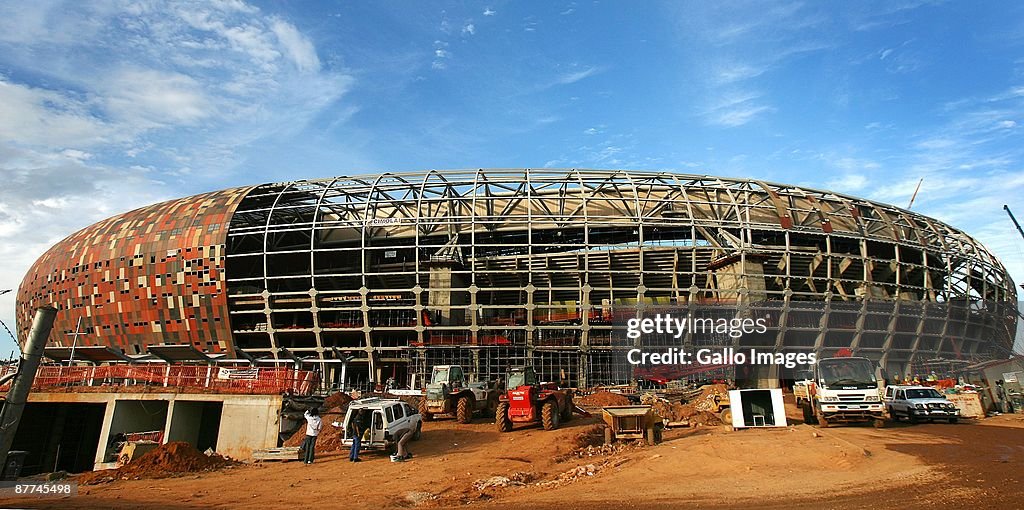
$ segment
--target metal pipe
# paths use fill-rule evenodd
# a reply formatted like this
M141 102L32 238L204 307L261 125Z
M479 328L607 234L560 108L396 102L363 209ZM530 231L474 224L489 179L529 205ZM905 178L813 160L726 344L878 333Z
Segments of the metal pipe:
M24 351L17 375L12 383L0 416L0 466L6 466L8 454L11 447L39 365L57 313L56 308L45 306L37 309Z

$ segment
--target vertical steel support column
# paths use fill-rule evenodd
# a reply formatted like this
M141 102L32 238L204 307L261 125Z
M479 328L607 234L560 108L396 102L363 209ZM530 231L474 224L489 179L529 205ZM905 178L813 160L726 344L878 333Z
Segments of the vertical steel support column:
M37 308L22 359L19 365L18 373L12 383L0 416L0 466L6 467L8 452L12 445L25 405L56 316L57 310L49 306Z

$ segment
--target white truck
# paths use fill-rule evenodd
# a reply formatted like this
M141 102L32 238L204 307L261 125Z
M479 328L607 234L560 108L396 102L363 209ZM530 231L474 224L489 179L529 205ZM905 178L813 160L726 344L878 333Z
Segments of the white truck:
M861 357L820 358L815 365L810 380L797 383L806 388L806 398L798 399L806 423L817 423L819 427L826 428L835 423L872 422L876 428L884 427L886 423L885 411L879 393L878 379L875 375L877 364L869 359Z
M888 411L893 420L898 420L902 417L906 418L911 424L923 420L933 421L941 420L956 424L960 416L960 410L941 393L932 387L900 385L898 386L887 386L885 394L885 403Z
M433 368L431 382L427 386L419 406L419 413L425 421L431 421L436 414L453 414L459 423L469 423L475 413L493 416L498 402L499 392L494 383L484 382L467 382L465 374L460 365L438 365Z
M354 438L351 434L354 429L352 422L360 411L369 414L368 420L368 427L361 438L361 449L374 450L390 450L394 448L397 438L403 433L413 433L412 440L419 440L422 432L422 422L417 410L404 401L397 399L382 399L374 397L370 397L351 402L349 406L343 423L335 425L344 427L344 434L342 443L347 446L351 446Z

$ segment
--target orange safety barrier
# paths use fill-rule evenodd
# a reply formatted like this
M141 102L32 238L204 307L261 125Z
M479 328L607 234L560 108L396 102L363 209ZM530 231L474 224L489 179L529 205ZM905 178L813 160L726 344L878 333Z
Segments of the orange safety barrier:
M173 388L177 391L207 393L282 394L310 395L319 383L318 374L311 371L274 367L233 368L199 365L177 365L155 364L151 365L107 365L91 367L77 366L40 366L33 382L33 390L42 390L62 387L86 386L95 387L125 387L140 386ZM0 392L9 389L9 382L0 387Z

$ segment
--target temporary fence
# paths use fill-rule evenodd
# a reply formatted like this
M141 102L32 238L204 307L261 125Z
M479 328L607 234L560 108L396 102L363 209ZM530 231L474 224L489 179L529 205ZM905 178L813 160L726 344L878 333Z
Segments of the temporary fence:
M319 375L312 371L275 367L252 367L232 368L203 365L178 365L162 364L144 365L119 364L94 366L40 366L33 382L32 390L43 390L70 387L132 387L167 388L182 392L211 393L271 394L310 395L319 385ZM8 390L10 382L0 387L0 391Z

